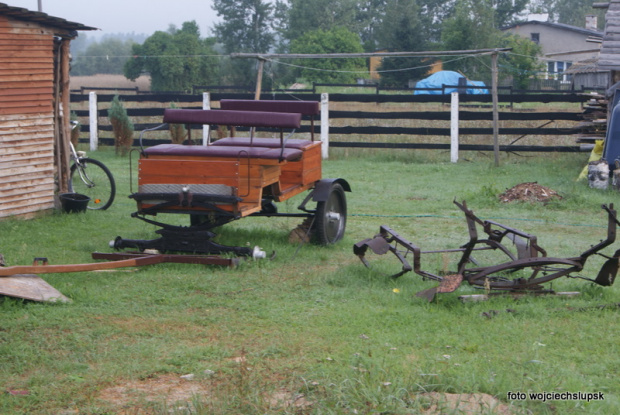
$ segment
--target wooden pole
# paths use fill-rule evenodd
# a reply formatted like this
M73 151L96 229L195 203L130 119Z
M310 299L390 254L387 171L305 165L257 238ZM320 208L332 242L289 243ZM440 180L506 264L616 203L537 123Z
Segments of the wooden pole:
M498 112L498 90L497 86L498 82L498 67L497 65L498 53L496 52L491 55L492 57L492 90L493 112L493 142L494 152L495 166L498 167L499 165L499 140L498 135L499 130L498 123L499 119Z
M60 68L60 88L62 111L60 115L59 138L59 147L60 165L58 166L59 178L59 192L63 193L68 191L69 174L70 166L70 152L69 148L70 136L70 84L69 80L70 64L70 39L61 39L59 62Z
M410 57L421 56L425 57L432 56L461 55L471 55L473 54L482 55L513 50L510 48L483 49L467 50L445 51L430 51L408 52L383 52L361 53L337 53L315 54L272 54L266 53L262 54L252 53L230 53L231 58L256 58L265 60L274 58L283 59L326 58L349 58L372 57Z
M256 100L260 100L261 91L262 87L262 81L264 66L266 59L260 56L257 57L258 61L258 70L256 86L255 95L254 99Z

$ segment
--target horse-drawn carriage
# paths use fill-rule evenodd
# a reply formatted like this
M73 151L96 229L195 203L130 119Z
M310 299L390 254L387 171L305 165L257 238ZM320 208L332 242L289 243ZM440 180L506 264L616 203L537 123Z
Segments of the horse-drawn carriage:
M157 231L162 237L151 240L134 240L117 237L112 246L118 248L156 249L162 251L181 251L210 254L229 252L239 255L260 255L256 248L225 246L215 242L213 229L234 220L251 216L292 216L305 218L306 227L319 244L331 244L340 240L345 232L347 210L345 192L351 191L348 182L342 178L322 179L322 162L321 141L314 138L314 117L320 113L319 103L311 101L274 101L222 100L220 110L166 109L164 115L164 124L206 125L224 127L231 131L229 136L204 145L162 144L146 148L141 145L140 158L138 162L138 191L130 195L137 203L137 210L133 216L162 227ZM300 213L279 213L275 202L282 202L306 191L310 192L299 205ZM187 214L190 218L189 226L172 225L156 221L153 217L161 213ZM303 117L310 119L310 138L292 138L293 132L300 128ZM247 136L237 136L236 131L239 126L250 130ZM188 140L191 144L191 129L188 127ZM307 207L311 200L316 203L314 208Z

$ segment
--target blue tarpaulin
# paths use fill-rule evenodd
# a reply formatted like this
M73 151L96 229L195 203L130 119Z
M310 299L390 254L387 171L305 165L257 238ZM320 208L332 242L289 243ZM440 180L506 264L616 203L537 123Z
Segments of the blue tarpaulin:
M452 71L439 71L424 79L418 82L415 87L414 95L427 94L432 94L436 95L443 94L448 94L454 92L459 92L459 88L455 87L462 84L466 94L487 94L491 92L489 90L482 81L473 81L469 80L459 73ZM419 88L437 88L430 90L419 90ZM443 84L451 87L449 87L442 89Z

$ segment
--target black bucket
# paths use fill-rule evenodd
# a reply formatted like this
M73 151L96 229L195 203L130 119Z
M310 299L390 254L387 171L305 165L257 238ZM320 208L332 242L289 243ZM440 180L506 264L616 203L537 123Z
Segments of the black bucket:
M59 195L59 197L63 211L69 213L73 213L86 212L87 206L91 199L88 196L76 193L64 193Z

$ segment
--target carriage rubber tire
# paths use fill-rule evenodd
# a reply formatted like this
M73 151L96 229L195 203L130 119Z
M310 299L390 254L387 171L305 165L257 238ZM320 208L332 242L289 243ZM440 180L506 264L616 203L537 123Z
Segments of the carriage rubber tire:
M316 242L321 245L328 245L333 244L341 240L344 235L346 224L347 209L345 191L343 187L338 183L334 183L331 187L327 200L319 202L317 204L314 227Z

